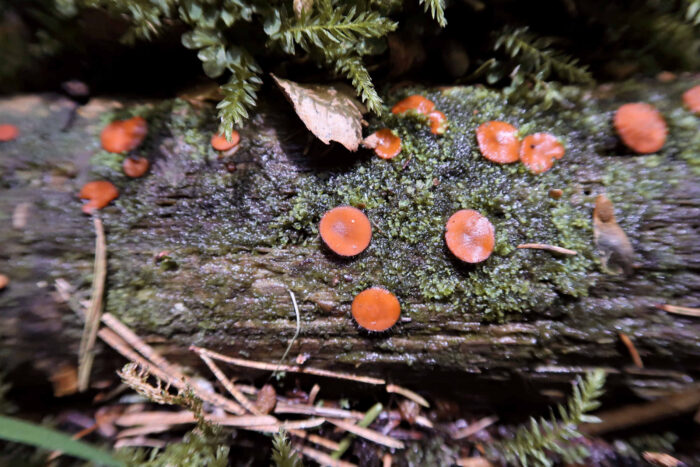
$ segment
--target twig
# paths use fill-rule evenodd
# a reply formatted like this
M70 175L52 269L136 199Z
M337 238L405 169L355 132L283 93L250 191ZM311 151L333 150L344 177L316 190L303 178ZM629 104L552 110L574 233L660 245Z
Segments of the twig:
M319 407L304 405L287 405L278 403L273 413L286 413L312 415L348 419L359 419L363 418L364 414L360 412L346 410L326 407Z
M294 365L277 365L268 363L231 357L203 348L192 345L189 349L199 354L203 353L214 359L235 365L250 368L271 371L280 370L293 373L301 373L333 378L349 380L368 384L381 385L385 384L385 380L364 376L360 376L352 374L335 372L331 371L307 367L302 367Z
M85 323L79 347L78 390L82 392L86 391L89 384L90 374L94 358L93 350L95 345L102 307L102 299L103 299L107 265L106 260L106 243L102 221L99 217L95 216L93 220L96 235L94 268L92 290L90 304L85 317Z
M382 458L382 467L391 467L392 463L393 463L393 459L390 453L385 453Z
M494 465L489 461L485 458L481 457L471 457L467 458L459 458L457 461L457 465L464 467L493 467Z
M519 249L537 249L546 250L561 254L570 255L577 255L576 251L561 247L552 245L536 243L527 243L525 244L521 244L516 247Z
M350 422L332 419L327 420L333 424L349 432L381 445L391 448L402 449L405 447L402 442L391 437L365 427L359 426Z
M358 467L357 465L344 461L335 459L328 455L320 451L314 449L307 446L302 446L300 445L296 447L303 455L316 462L322 466L343 467Z
M320 386L319 385L315 383L309 393L309 396L307 404L311 407L313 405L318 394L320 390Z
M282 429L286 431L294 429L303 429L314 428L319 426L326 422L326 419L322 418L312 418L312 419L293 421L284 421L280 423L267 425L260 425L249 428L257 431L275 433Z
M161 449L165 447L167 443L164 441L156 439L140 437L136 437L134 438L126 438L117 440L114 445L114 448L117 449L124 447L150 447L154 448Z
M113 423L119 426L159 425L175 425L180 424L193 423L197 421L196 417L189 411L172 412L168 411L145 411L147 412L132 413L119 416Z
M209 357L203 354L199 354L200 358L201 358L224 387L243 407L251 413L258 415L263 415L248 398L236 388L234 383L230 381Z
M387 384L386 388L386 392L399 394L411 400L424 407L429 408L430 404L421 396L414 392L410 390L394 384Z
M356 425L360 427L367 427L377 418L383 409L382 403L377 403L366 412L364 418ZM354 437L353 435L349 435L344 438L341 441L338 448L331 454L331 457L338 460L350 446Z
M337 449L339 447L339 443L317 435L300 430L296 429L290 429L289 433L301 439L306 440L324 447L332 451Z
M625 333L619 332L618 334L621 340L628 350L632 359L634 364L639 368L644 368L642 360L632 341Z
M287 356L291 348L298 337L300 333L301 326L300 321L300 315L294 293L290 290L288 290L289 294L291 298L296 318L296 330L294 335L290 341L284 353L277 363L277 369L274 370L270 376L270 378L275 376L280 366Z
M496 417L485 417L456 432L452 434L452 438L456 440L466 438L486 428L496 422L499 419Z
M675 467L681 465L681 461L670 455L665 453L653 452L646 451L642 453L643 458L648 462L653 465L664 467Z
M117 439L128 438L150 434L160 433L169 431L174 427L171 425L147 425L143 426L138 426L131 428L125 429L116 434Z
M660 304L655 306L660 309L669 313L681 315L686 316L696 317L700 317L700 309L696 308L678 306L666 304Z
M687 390L669 395L651 402L639 404L633 404L601 413L595 415L601 419L601 423L585 424L580 427L583 433L593 436L597 436L610 432L646 424L694 410L700 405L700 385L695 385Z

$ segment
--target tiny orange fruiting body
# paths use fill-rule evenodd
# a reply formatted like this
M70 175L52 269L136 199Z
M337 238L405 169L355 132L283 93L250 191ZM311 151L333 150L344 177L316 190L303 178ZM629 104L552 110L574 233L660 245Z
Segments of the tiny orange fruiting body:
M519 158L519 153L520 143L517 129L508 123L499 121L489 121L479 126L476 131L476 136L480 151L485 158L493 162L503 164L516 162Z
M692 112L700 116L700 85L697 85L684 92L682 97L685 106Z
M371 287L358 294L354 299L351 308L352 315L358 325L367 330L379 332L385 331L390 328L398 321L400 314L400 304L398 300L392 293L385 289L380 287Z
M101 142L103 149L109 152L118 153L129 151L134 149L139 146L144 139L148 131L148 126L146 120L137 116L130 119L114 121L107 125L101 132Z
M360 210L351 206L340 206L327 211L322 218L319 225L319 232L324 242L332 251L341 256L354 256L360 253L366 249L370 243L372 234L370 222L366 215Z
M488 219L475 210L465 210L456 211L449 219L446 224L445 240L450 251L459 259L468 263L476 263L481 262L487 259L493 251L495 244L495 238L494 227Z
M428 115L430 122L431 133L438 135L443 135L446 131L448 126L448 122L447 118L444 113L438 110L432 110Z
M435 104L431 100L419 95L411 95L395 104L392 108L392 114L399 114L410 111L414 111L421 114L428 115L435 108Z
M124 173L129 177L133 178L137 178L141 177L146 174L150 166L150 162L146 158L142 157L130 157L125 158L122 165Z
M657 109L651 105L646 103L629 103L621 106L614 115L614 125L618 134L625 145L634 151L641 154L653 153L659 151L664 145L668 131L667 126L663 118Z
M227 151L239 144L240 140L240 136L238 132L234 130L231 134L231 139L229 142L224 135L218 134L213 135L211 139L211 144L214 149L218 151Z
M116 187L110 181L93 181L85 184L78 195L80 199L89 199L88 203L84 204L82 208L82 211L87 214L91 214L96 209L101 209L109 204L110 202L118 197L119 193Z
M8 124L0 124L0 142L6 142L11 141L17 138L19 134L19 130L16 125Z
M554 161L563 158L565 151L564 147L555 136L549 133L535 133L524 138L520 148L520 159L525 166L533 173L538 174L548 171L553 165Z
M368 137L368 141L373 141L375 154L383 159L391 159L398 155L401 151L401 141L400 137L393 133L393 131L387 128L379 130Z

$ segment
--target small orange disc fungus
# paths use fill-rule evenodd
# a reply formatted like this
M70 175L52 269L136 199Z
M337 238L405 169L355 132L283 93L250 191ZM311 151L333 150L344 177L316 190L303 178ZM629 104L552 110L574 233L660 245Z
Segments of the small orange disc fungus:
M684 92L683 96L683 100L684 104L689 110L698 115L700 115L700 84L691 88Z
M110 202L118 197L119 193L116 187L110 181L93 181L85 184L82 188L79 194L79 198L90 200L82 206L82 211L87 214L91 214L96 209L101 209L109 204Z
M9 124L0 124L0 142L7 142L16 139L19 134L19 129L15 125Z
M447 118L444 113L438 110L432 110L428 115L430 122L431 133L438 135L442 135L446 132L448 125Z
M446 225L445 239L448 247L453 254L462 261L470 263L476 263L481 262L487 259L493 251L495 243L494 227L489 220L478 212L473 210L460 210L453 214L449 219Z
M358 294L354 299L351 308L352 315L358 325L367 330L379 332L384 331L390 328L398 321L400 314L400 305L398 299L390 292L385 289L378 287L372 287Z
M511 125L507 123L499 121L489 121L479 126L476 131L477 141L482 155L487 159L493 162L503 164L516 162L519 158L520 141L519 141L517 129Z
M618 134L626 146L638 153L644 154L653 153L660 150L663 146L665 142L667 134L667 126L663 118L657 109L651 105L646 103L632 103L622 105L617 111L614 117L614 125Z
M219 134L215 134L211 139L211 144L214 149L218 151L227 151L231 149L237 145L240 140L240 136L238 132L234 130L231 135L231 141L227 140L224 135Z
M421 114L428 115L434 109L435 105L431 100L419 95L412 95L397 103L392 108L392 114L399 114L413 110Z
M335 253L342 256L354 256L365 250L369 245L371 238L371 225L366 215L358 209L350 206L341 206L332 209L325 213L320 222L319 229L320 235L327 246Z
M140 145L144 139L148 131L148 126L146 120L138 116L130 119L112 122L105 127L101 134L101 143L103 148L108 152L119 153L132 150Z
M532 135L527 136L522 142L520 150L520 159L525 166L533 173L538 174L548 171L553 165L555 159L561 159L565 152L564 146L559 142L555 136L549 133L537 133Z
M401 149L401 141L400 137L393 133L393 131L387 128L379 130L371 135L365 140L370 146L374 148L375 153L382 159L392 159L400 153Z
M123 172L129 177L133 178L137 178L141 177L146 174L150 166L150 162L146 158L142 157L130 157L132 156L126 158L123 162Z

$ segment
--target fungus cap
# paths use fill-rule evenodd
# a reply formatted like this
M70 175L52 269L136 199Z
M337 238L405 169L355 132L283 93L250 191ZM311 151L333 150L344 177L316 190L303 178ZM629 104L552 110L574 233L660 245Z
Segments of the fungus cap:
M148 126L146 120L138 116L130 119L112 122L105 127L101 134L101 143L103 148L108 152L119 153L132 150L140 145L144 139L148 131Z
M119 193L116 187L110 181L93 181L85 184L78 195L80 199L87 199L90 201L82 206L82 211L87 214L91 213L96 209L100 209L108 205L110 202L118 197Z
M374 148L375 153L382 159L391 159L398 155L401 151L401 141L400 137L393 133L393 131L387 128L379 130L369 137L376 137L376 145Z
M125 174L129 177L133 178L137 178L141 177L146 174L150 166L150 162L146 158L142 157L127 157L123 162L122 167Z
M15 125L9 124L0 124L0 142L7 142L16 139L19 134L19 129Z
M683 101L685 106L692 112L700 116L700 85L696 85L683 93Z
M638 153L645 154L657 152L662 148L665 142L667 134L667 126L663 118L657 109L651 105L646 103L631 103L622 105L617 111L614 118L614 125L618 134L626 146Z
M340 206L327 211L323 216L319 225L319 232L325 244L335 253L342 256L354 256L365 250L369 245L371 238L371 225L366 215L358 209L351 206Z
M555 159L561 159L564 155L565 151L564 147L555 136L549 133L536 133L523 139L520 149L520 159L525 166L533 173L538 174L548 171L553 165Z
M385 289L380 287L371 287L358 294L354 299L351 308L352 315L358 325L367 330L379 332L384 331L390 328L398 321L400 314L400 304L398 300L392 293Z
M411 95L395 104L392 108L392 114L399 114L413 110L421 114L427 115L434 109L435 105L431 100L419 95Z
M237 145L240 141L240 136L238 132L234 130L231 135L231 139L229 142L224 135L218 134L213 135L211 139L211 144L214 149L220 151L227 151L231 149Z
M447 222L446 227L445 239L448 247L453 254L459 259L465 262L472 263L482 262L488 258L494 249L495 241L494 227L489 220L478 212L473 210L460 210L453 214Z
M444 113L438 110L432 110L428 115L430 122L431 133L439 135L443 135L446 131L448 126L448 122L447 118Z
M493 162L503 164L516 162L519 158L519 153L520 143L517 129L511 125L507 123L499 121L489 121L479 126L476 131L477 141L482 155L487 159Z

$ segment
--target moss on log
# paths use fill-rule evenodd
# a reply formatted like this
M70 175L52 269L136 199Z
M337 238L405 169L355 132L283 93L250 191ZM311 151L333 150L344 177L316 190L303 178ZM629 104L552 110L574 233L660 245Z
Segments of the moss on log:
M60 362L76 358L81 322L70 309L88 296L91 281L94 235L89 218L81 213L76 194L83 182L103 177L120 187L120 198L100 213L106 228L109 263L105 307L140 334L168 344L167 351L182 353L190 343L271 362L281 356L296 327L288 290L295 292L300 304L302 331L290 354L309 353L309 365L333 368L355 367L358 372L384 375L396 382L414 382L431 374L446 374L486 383L507 380L517 375L554 385L587 367L605 367L620 376L610 381L635 388L682 386L699 375L700 321L664 313L652 307L659 302L693 306L700 304L700 186L700 119L682 108L680 94L700 79L688 76L672 83L629 83L580 91L569 107L545 110L536 105L506 102L500 93L481 87L398 90L388 103L415 91L427 95L449 118L450 128L444 137L434 136L420 119L390 115L370 121L369 132L388 125L402 137L402 153L390 162L361 151L355 154L311 139L286 102L267 102L240 132L242 141L235 153L223 157L208 144L216 125L213 108L177 100L152 103L94 100L80 109L70 129L62 131L73 104L52 95L0 99L0 116L22 128L20 139L0 146L0 268L12 281L0 295L0 357L13 366L30 363L45 372ZM518 127L523 135L544 131L555 134L566 146L566 154L547 174L531 175L522 164L494 165L480 156L474 136L475 127L488 120L504 120ZM621 146L610 125L612 113L621 103L640 100L655 104L669 123L669 140L658 154L638 156ZM372 245L356 259L338 259L324 248L316 230L323 211L343 203L363 207L374 225ZM486 262L469 267L454 261L443 243L444 224L455 209L476 209L489 218L496 228L496 251ZM604 274L594 245L591 220L594 197L603 192L614 202L618 220L636 250L634 273L629 276ZM120 172L122 157L99 149L99 132L106 121L138 114L149 120L150 134L136 153L153 161L148 177L131 180ZM373 284L391 289L402 303L402 320L387 334L369 334L356 327L348 310L354 294ZM561 257L546 251L515 249L519 243L549 243L578 251L576 256ZM617 336L622 331L632 338L646 366L632 371L630 358ZM69 299L54 289L59 278L74 287ZM550 198L549 189L562 189L562 198Z

